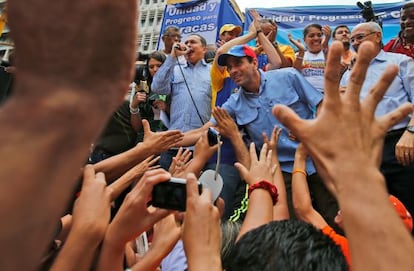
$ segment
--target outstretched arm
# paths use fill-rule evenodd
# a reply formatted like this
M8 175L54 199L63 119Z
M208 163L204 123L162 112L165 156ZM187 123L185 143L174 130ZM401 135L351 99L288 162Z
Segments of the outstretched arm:
M104 174L100 173L96 174L91 165L85 166L82 189L79 197L75 203L73 215L73 224L66 241L52 266L51 271L72 271L77 270L82 271L87 271L91 269L95 254L103 238L110 219L110 204L112 200L111 195L112 190L107 187Z
M213 116L217 122L217 126L221 135L229 139L233 147L237 161L246 167L250 167L250 159L249 152L243 140L237 125L226 110L219 107L215 107L212 111Z
M268 62L267 67L268 70L277 69L282 66L282 57L284 58L283 54L278 52L273 43L277 34L277 26L272 29L266 36L261 30L261 22L260 24L261 17L256 10L252 9L251 8L250 12L254 19L253 23L256 30L258 40L268 58Z
M120 270L122 267L123 258L126 244L137 237L143 232L149 229L155 223L168 215L170 211L153 207L148 205L148 200L151 196L153 186L161 182L167 181L172 177L169 173L162 169L154 169L146 172L138 183L126 197L119 210L109 226L106 232L97 266L97 270Z
M324 38L322 42L322 47L325 54L326 55L328 51L329 47L329 41L331 37L331 29L329 25L324 25L322 28L322 33L324 34Z
M305 46L301 43L300 39L297 40L293 39L293 37L289 32L288 37L290 42L298 48L298 53L293 64L293 67L299 71L303 70L302 69L302 64L304 55L306 50Z
M301 143L297 149L295 154L295 158L292 175L292 194L293 204L296 216L300 219L315 226L316 228L321 229L328 225L324 218L313 208L310 194L307 181L306 164L307 154L304 147Z
M0 265L0 270L35 270L40 260L41 255L49 243L55 226L52 222L58 220L67 203L76 184L76 180L88 154L91 142L95 141L112 113L122 101L132 77L135 52L137 4L132 0L117 2L107 0L95 1L76 1L66 0L54 2L44 0L10 1L8 5L9 23L16 50L16 82L13 96L2 106L0 114L1 138L0 158L5 161L0 170L2 208L0 214L6 219L0 226L0 250L4 252ZM30 107L30 119L26 112ZM26 255L23 262L21 255ZM72 12L67 12L69 6Z
M221 266L220 249L221 240L220 215L218 208L212 204L211 193L208 189L203 189L200 196L198 191L197 180L194 174L188 174L186 188L187 194L186 211L182 228L182 236L184 248L188 263L188 270L207 271L217 271L222 270Z
M290 109L284 106L278 105L273 109L274 115L297 136L309 152L320 174L327 186L333 185L341 208L345 232L348 237L354 270L414 270L414 260L411 255L414 250L414 242L410 235L389 203L384 177L380 172L378 168L384 137L388 129L406 117L413 109L412 104L406 104L376 120L374 113L377 106L398 71L396 66L389 66L383 75L364 100L360 102L360 92L370 62L374 56L373 44L367 42L360 44L357 61L351 72L351 79L346 91L343 95L339 95L340 66L340 59L344 49L340 42L334 42L330 48L325 74L325 97L320 112L315 120L302 120ZM372 228L372 221L376 222Z
M222 44L216 51L216 53L213 61L213 65L215 66L222 72L224 71L225 67L218 64L218 58L223 54L227 53L233 46L245 44L256 37L256 27L255 29L254 24L253 21L249 27L249 32L244 35L240 36Z
M251 230L267 223L273 220L273 206L272 197L267 189L254 189L249 196L249 204L246 216L239 233L236 240L238 240L247 232ZM267 143L264 143L258 159L254 143L250 144L250 158L251 162L250 169L248 169L239 163L236 163L235 165L243 179L251 186L262 181L266 181L272 183L274 179L275 167L272 161L272 150L268 151Z
M273 220L280 220L289 219L289 214L286 189L284 179L278 158L278 153L277 149L279 137L282 129L275 126L272 131L270 141L265 133L263 133L263 141L268 145L270 150L272 150L272 162L275 171L274 174L273 182L276 186L278 190L278 199L277 203L273 206Z
M122 153L105 159L94 165L95 171L104 172L107 177L107 181L110 183L117 178L118 178L128 170L145 159L149 156L154 154L158 154L168 149L181 141L183 134L178 130L172 130L160 132L153 132L150 130L150 126L147 120L142 120L144 131L144 141L133 148Z

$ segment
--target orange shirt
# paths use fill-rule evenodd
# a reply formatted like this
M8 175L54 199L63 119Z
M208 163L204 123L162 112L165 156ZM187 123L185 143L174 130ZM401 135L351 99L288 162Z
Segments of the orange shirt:
M329 237L333 240L335 244L339 245L342 251L349 266L349 270L351 270L351 259L350 255L349 246L347 238L341 235L336 233L331 227L327 225L323 228L322 229L323 234L324 234Z

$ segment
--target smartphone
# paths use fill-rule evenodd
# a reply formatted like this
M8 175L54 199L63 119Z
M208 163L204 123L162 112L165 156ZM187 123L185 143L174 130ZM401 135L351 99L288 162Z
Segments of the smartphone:
M185 211L186 207L186 179L176 178L172 177L169 181L160 183L155 185L153 189L152 196L152 200L151 202L152 206L172 210ZM201 194L202 190L202 186L200 182L198 182L198 186L199 194Z
M220 135L219 132L212 127L209 127L207 134L209 146L213 146L219 143L219 139Z

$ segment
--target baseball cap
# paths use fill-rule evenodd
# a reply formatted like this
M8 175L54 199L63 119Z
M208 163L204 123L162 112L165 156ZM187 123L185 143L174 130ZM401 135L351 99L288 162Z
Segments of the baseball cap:
M411 215L406 208L402 202L394 196L390 194L389 199L395 209L402 220L404 224L409 230L410 231L412 231L413 227L413 220Z
M256 55L253 49L246 45L238 45L234 46L226 53L219 56L218 60L218 64L221 66L226 66L227 59L229 56L240 57L244 57L249 56L253 58L256 58Z
M232 24L224 24L220 29L219 33L220 35L224 33L222 32L226 32L235 31L236 36L239 36L241 34L242 30L243 29L239 26Z

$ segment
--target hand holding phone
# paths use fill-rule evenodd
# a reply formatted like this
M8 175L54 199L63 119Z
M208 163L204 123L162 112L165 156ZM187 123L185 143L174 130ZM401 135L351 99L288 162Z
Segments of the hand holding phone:
M186 185L187 179L176 178L172 177L169 181L156 184L153 189L152 196L152 203L151 201L152 206L171 210L186 211ZM198 182L199 194L201 194L202 190L202 186L200 182Z

